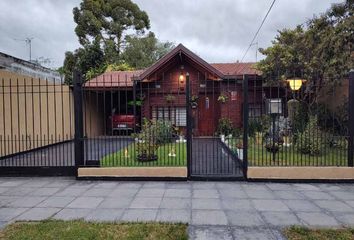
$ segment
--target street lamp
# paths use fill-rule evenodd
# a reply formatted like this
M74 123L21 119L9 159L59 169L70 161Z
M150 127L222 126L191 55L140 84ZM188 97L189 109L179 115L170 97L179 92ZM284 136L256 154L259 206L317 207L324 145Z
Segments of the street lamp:
M290 79L286 80L289 84L290 87L292 91L296 91L300 89L303 83L307 81L303 79L299 79L295 78L294 79Z

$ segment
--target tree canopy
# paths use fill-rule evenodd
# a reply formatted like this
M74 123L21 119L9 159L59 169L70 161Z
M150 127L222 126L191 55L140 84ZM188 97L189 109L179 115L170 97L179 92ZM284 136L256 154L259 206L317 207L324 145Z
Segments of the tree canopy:
M82 0L80 6L73 9L74 20L76 24L75 32L82 47L72 52L66 52L63 66L60 70L64 75L66 83L72 83L72 73L75 68L79 69L85 76L86 80L96 76L106 71L117 70L129 70L148 67L170 50L173 44L169 42L160 42L152 32L145 33L150 27L150 21L146 12L141 10L138 6L130 0Z
M262 71L265 79L269 82L273 81L279 77L283 79L295 77L302 77L313 83L315 81L320 81L329 84L338 84L353 66L353 46L354 32L353 1L348 1L344 3L334 5L326 12L310 20L305 24L297 26L295 29L287 29L281 30L272 42L272 46L259 51L267 57L257 64L258 69Z

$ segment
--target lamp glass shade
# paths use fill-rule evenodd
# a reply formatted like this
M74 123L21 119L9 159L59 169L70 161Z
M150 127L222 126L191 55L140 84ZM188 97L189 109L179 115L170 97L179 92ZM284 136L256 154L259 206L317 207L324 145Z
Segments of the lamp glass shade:
M182 73L179 75L179 79L180 83L183 83L184 81L184 77Z
M291 89L291 90L296 91L300 89L302 85L303 81L302 79L290 79L288 80L287 80Z
M282 114L282 100L280 98L277 98L273 99L267 99L266 102L266 112L269 114Z

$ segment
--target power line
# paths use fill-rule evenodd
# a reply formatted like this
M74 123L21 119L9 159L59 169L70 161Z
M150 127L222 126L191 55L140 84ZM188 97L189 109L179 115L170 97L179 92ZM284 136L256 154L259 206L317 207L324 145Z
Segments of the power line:
M256 38L263 25L269 14L276 0L273 0L273 1L268 10L259 27L252 40L244 54L241 60L242 63L244 59L252 45L253 45L254 41Z

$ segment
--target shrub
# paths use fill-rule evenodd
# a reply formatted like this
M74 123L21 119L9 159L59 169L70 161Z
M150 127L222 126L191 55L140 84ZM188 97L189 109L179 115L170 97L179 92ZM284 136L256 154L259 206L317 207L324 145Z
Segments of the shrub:
M226 135L226 136L234 133L234 131L233 124L231 120L227 118L220 118L219 121L217 130L217 134L222 135L220 134Z
M314 156L319 154L320 156L323 145L323 141L321 137L321 131L317 123L317 116L310 116L307 124L303 132L297 134L296 143L295 145L297 150L302 153L307 154Z
M152 144L160 145L171 142L173 140L174 134L174 129L171 123L167 121L158 120L154 120L150 121L146 119L143 120L142 131L137 136L139 139Z

